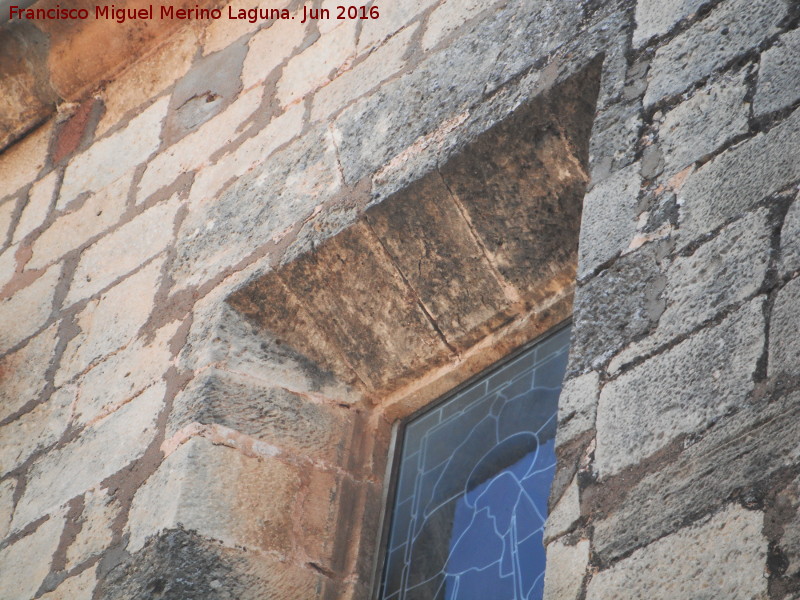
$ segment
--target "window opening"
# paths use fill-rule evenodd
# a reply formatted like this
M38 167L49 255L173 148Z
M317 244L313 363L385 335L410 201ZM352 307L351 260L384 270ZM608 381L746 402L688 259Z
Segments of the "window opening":
M545 563L543 540L548 496L555 469L555 435L557 420L557 402L566 367L570 330L567 325L442 402L408 421L400 433L401 447L395 487L393 510L379 596L380 600L538 600L542 598Z

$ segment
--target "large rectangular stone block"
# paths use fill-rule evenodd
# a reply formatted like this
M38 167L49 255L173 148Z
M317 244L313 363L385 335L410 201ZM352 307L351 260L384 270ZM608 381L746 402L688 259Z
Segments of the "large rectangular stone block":
M27 286L17 291L11 296L0 301L0 321L3 325L0 329L0 354L4 353L23 340L34 333L47 322L54 308L53 303L57 283L61 277L62 265L56 264L47 269L40 277Z
M0 551L0 596L5 600L29 600L35 596L37 591L50 571L53 556L58 547L64 523L64 515L53 515L33 532Z
M0 420L4 420L24 406L28 402L38 400L46 385L45 375L51 363L57 340L57 324L49 327L32 339L21 349L0 359Z
M800 29L796 29L781 36L770 49L762 54L756 92L753 102L753 111L757 117L790 106L800 98Z

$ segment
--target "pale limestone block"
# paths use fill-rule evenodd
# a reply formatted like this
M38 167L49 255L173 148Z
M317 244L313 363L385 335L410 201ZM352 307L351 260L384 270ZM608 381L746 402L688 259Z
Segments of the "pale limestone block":
M322 36L313 44L291 59L287 64L277 85L277 97L282 105L286 106L303 97L310 92L328 83L333 71L341 70L355 55L356 20L349 20Z
M137 204L143 202L159 189L170 184L181 174L192 171L205 164L212 154L225 147L241 133L238 128L245 120L253 114L260 105L263 94L263 88L255 88L242 94L225 110L202 125L198 130L187 136L160 153L150 161L139 184L136 199Z
M61 265L56 264L51 267L37 279L26 287L15 292L13 296L0 301L0 321L3 325L0 329L0 353L4 352L34 333L47 321L53 309L53 299L56 286L61 274Z
M81 331L67 346L64 352L59 369L55 376L55 384L59 386L79 373L104 356L130 343L147 320L152 311L154 297L159 284L163 258L151 262L148 266L109 290L100 297L91 301L76 317L76 322Z
M265 162L278 147L286 143L299 134L302 130L305 107L299 103L273 119L258 134L244 142L237 150L222 157L214 164L201 169L196 176L190 193L189 204L215 197L225 184L235 180L257 165Z
M164 250L172 240L175 217L181 203L175 194L168 202L157 204L99 240L83 251L65 302L67 306L93 295L127 274Z
M545 541L550 540L567 532L573 527L580 517L580 493L576 475L566 489L556 505L548 516L545 526L545 533L544 537Z
M17 203L14 199L10 199L0 203L0 248L4 245L10 233L9 231L14 213Z
M84 507L80 518L81 522L81 529L67 549L66 560L66 569L71 570L87 560L101 553L111 542L113 537L112 526L114 520L121 508L118 502L103 489L91 489L84 495Z
M58 178L58 171L52 171L32 186L28 194L28 198L14 232L12 243L18 242L43 224L49 213Z
M82 425L93 422L116 410L148 387L161 381L163 376L172 364L169 342L176 332L179 322L172 322L159 330L150 344L145 345L141 337L125 349L113 354L86 373L79 381L79 391L74 417L76 424Z
M12 422L0 427L0 476L3 476L21 464L36 452L54 444L62 437L70 422L70 409L76 395L75 386L66 386L55 391L48 400Z
M634 47L639 47L655 36L663 35L669 32L680 20L693 17L698 8L704 4L706 0L676 0L666 3L661 0L639 0L636 6L635 18L636 26L633 36Z
M6 419L28 402L37 399L46 385L45 374L52 360L55 348L58 325L54 324L32 339L21 349L0 359L0 420Z
M32 247L32 257L26 265L26 269L39 269L59 259L68 252L77 248L117 223L125 211L128 192L133 174L132 170L102 190L90 196L78 210L58 217L36 240Z
M655 541L593 577L588 587L587 600L596 600L610 598L647 598L651 600L673 600L677 598L719 599L724 598L737 598L755 600L766 600L768 580L765 574L768 544L762 533L764 514L732 505L705 522L701 522Z
M97 127L96 136L102 136L112 127L122 121L125 115L159 95L187 73L193 61L197 48L197 31L191 27L186 27L164 44L160 49L136 62L120 76L107 85L102 95L106 110Z
M288 21L279 21L254 35L250 41L248 52L243 64L242 77L243 88L247 89L262 81L277 67L289 58L305 39L307 31L307 24L301 24L301 19L293 19Z
M322 120L336 112L351 102L364 94L401 70L406 63L405 56L415 28L410 27L398 33L351 70L343 73L327 85L318 90L314 97L311 115L312 121Z
M408 0L401 2L393 2L378 5L380 14L378 19L364 21L358 41L357 50L359 55L369 51L391 35L402 28L436 3L438 0Z
M248 0L234 0L222 8L223 18L211 22L206 28L203 35L203 54L207 55L225 48L240 38L257 30L263 25L264 21L257 19L252 23L247 19L228 19L229 12L237 17L238 11L242 9L246 11L258 7ZM289 3L285 0L272 2L268 5L260 5L259 8L280 9L287 8ZM287 22L277 21L274 25L281 26Z
M64 515L51 515L49 519L43 523L33 532L0 551L0 597L4 600L31 600L49 572L53 556L57 548L64 525Z
M578 600L588 563L590 545L589 540L582 539L573 546L566 545L560 540L553 541L547 546L545 579L543 596L544 600Z
M427 52L466 22L485 10L490 8L500 0L483 1L479 0L445 0L432 11L427 20L421 43L423 50Z
M700 90L691 98L666 114L659 130L660 148L664 157L665 168L668 173L673 173L707 155L738 135L747 132L750 106L745 100L747 89L745 78L748 73L745 69L736 74L727 76Z
M745 305L718 325L703 330L670 349L648 360L606 384L600 394L597 412L597 442L595 465L601 476L606 477L651 455L680 434L691 434L703 430L742 403L754 386L753 377L764 346L763 296Z
M289 466L272 458L250 458L231 448L214 444L203 437L193 437L168 456L158 469L136 493L131 508L127 528L130 533L128 551L133 553L142 548L147 539L163 530L176 528L179 523L202 536L218 540L230 547L239 546L288 553L292 546L292 516L300 481L299 475Z
M24 186L34 181L46 164L52 126L52 121L49 122L30 133L0 154L0 182L2 182L2 189L0 189L0 197L4 197L15 192ZM0 237L4 233L0 228Z
M597 372L592 371L565 382L559 398L558 413L557 445L560 446L594 427L599 393L599 376Z
M92 427L86 429L74 440L46 454L34 462L29 473L27 486L14 515L11 529L16 531L33 521L97 485L143 455L156 434L156 421L164 403L165 385L154 385L135 399Z
M56 209L64 209L82 192L96 192L111 184L133 168L146 160L159 146L161 142L160 136L162 125L169 103L169 98L165 97L157 101L132 120L125 128L96 142L88 149L71 160L66 169Z
M69 578L63 582L54 590L40 597L39 600L91 600L96 582L96 574L97 566L95 565L79 574Z
M13 497L16 486L15 479L8 479L0 483L0 540L5 538L9 530L14 506Z
M11 245L4 251L0 252L0 293L7 284L12 281L16 273L17 264L16 253L19 248L19 244Z

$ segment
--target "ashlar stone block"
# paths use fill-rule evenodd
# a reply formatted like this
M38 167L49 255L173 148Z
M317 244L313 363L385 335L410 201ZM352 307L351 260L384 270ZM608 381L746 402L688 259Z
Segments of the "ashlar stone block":
M52 266L37 279L29 285L4 300L0 300L0 323L4 323L0 331L0 353L4 353L23 340L34 333L47 322L53 310L53 303L56 286L61 274L61 265L57 264Z
M49 572L53 556L58 546L65 519L62 515L53 515L32 533L22 538L0 551L0 597L9 600L29 600L34 597L41 584Z
M796 29L781 36L772 47L762 54L756 92L753 102L753 109L756 116L764 115L791 105L800 99L800 29Z
M636 27L633 36L633 43L636 48L643 45L653 37L666 34L682 19L691 18L699 8L703 5L705 0L678 0L669 4L656 0L638 0L635 13Z
M4 420L30 401L37 400L46 385L45 374L50 365L56 345L57 325L53 325L34 337L21 349L0 359L0 420Z
M58 171L52 171L33 185L29 191L28 198L14 232L12 243L19 242L35 229L43 224L49 213L59 176Z

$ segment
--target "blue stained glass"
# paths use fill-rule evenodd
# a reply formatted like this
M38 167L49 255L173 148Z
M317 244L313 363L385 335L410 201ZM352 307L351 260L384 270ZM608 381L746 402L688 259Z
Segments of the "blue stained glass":
M395 504L381 594L382 600L538 600L542 598L545 557L543 537L549 491L555 468L555 434L558 396L566 365L570 328L563 328L483 379L406 425Z

